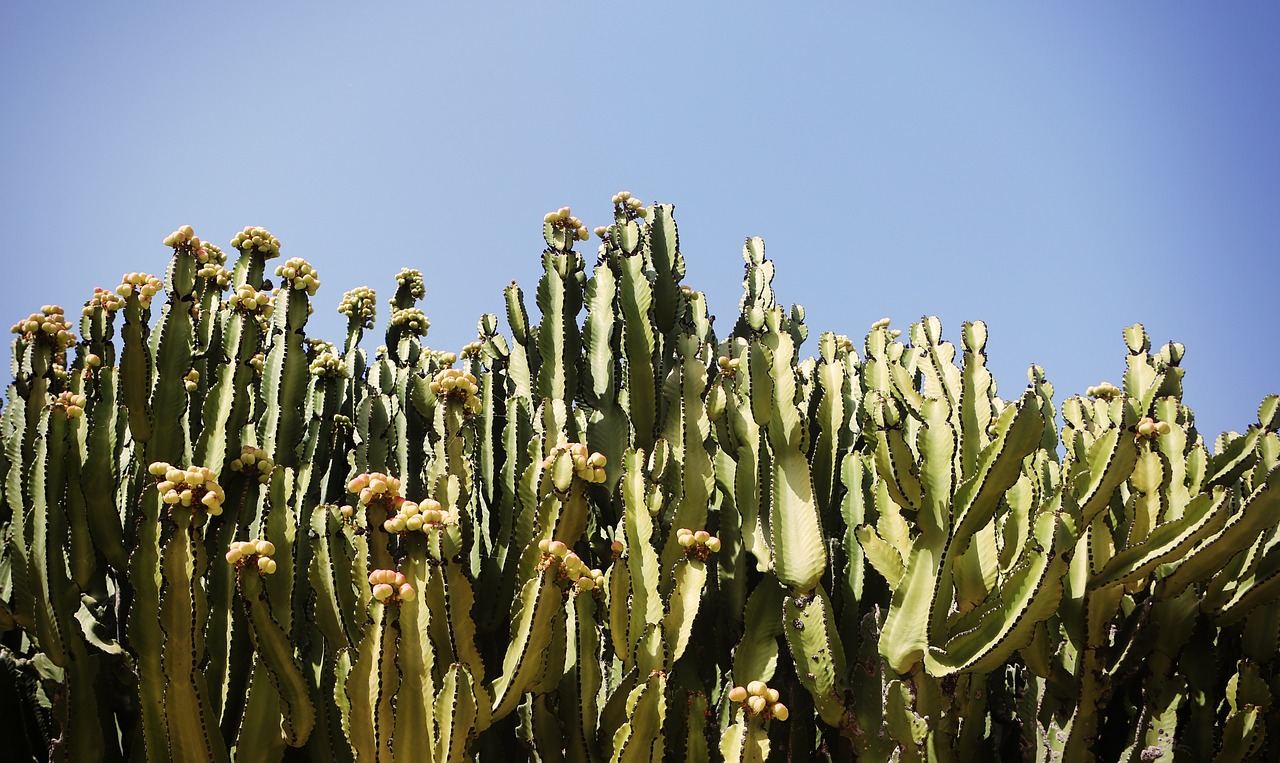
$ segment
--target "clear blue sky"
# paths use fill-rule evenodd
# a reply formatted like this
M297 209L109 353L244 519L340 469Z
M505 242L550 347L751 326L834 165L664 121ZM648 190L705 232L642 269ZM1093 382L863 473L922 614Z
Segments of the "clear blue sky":
M513 278L531 292L538 276L541 216L566 203L591 227L607 221L610 194L620 190L675 204L691 282L726 323L737 309L743 237L761 234L778 266L778 298L806 305L811 328L863 336L872 321L886 315L901 327L927 313L939 315L953 340L965 318L989 322L991 364L1006 398L1022 388L1028 363L1043 364L1061 397L1123 373L1122 327L1141 320L1157 342L1184 341L1187 397L1207 438L1249 424L1263 395L1280 391L1276 295L1280 272L1280 8L1276 3L687 3L570 3L318 3L9 3L0 6L0 169L4 326L51 301L75 311L98 285L113 287L124 271L162 272L167 258L160 239L183 223L223 247L239 227L262 224L280 238L284 255L309 258L323 279L311 334L337 341L343 326L335 309L342 292L362 284L378 289L381 326L398 268L411 265L426 273L432 347L455 350L472 338L480 312L502 312L501 288Z

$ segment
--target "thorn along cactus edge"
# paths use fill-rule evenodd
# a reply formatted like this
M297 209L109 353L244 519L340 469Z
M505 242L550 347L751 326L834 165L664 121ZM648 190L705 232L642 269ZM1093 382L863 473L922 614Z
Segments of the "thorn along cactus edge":
M1182 344L1154 350L1141 325L1126 329L1123 377L1059 401L1040 367L1010 400L999 398L985 359L986 325L965 322L954 345L929 316L901 331L876 321L859 349L847 336L823 333L806 359L804 309L777 305L762 241L747 239L740 315L717 337L703 294L688 287L671 207L619 194L592 266L574 247L591 236L567 207L546 215L536 324L518 285L505 289L507 335L491 313L480 317L478 338L457 354L428 349L422 274L398 273L383 347L361 346L376 317L375 292L361 286L342 298L348 333L340 346L304 334L320 276L301 258L267 271L282 244L260 227L235 234L236 262L185 226L164 240L173 253L163 277L129 272L116 290L95 290L75 329L61 308L47 305L13 326L13 380L0 418L3 550L0 560L0 719L7 761L422 761L1103 760L1239 760L1257 757L1280 733L1280 466L1280 396L1263 400L1257 422L1207 444L1182 400Z

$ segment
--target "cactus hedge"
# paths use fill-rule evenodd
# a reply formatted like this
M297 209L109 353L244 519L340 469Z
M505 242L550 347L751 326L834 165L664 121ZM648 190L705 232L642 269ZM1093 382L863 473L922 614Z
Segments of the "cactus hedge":
M272 268L282 244L260 227L235 234L235 261L184 226L163 241L173 253L163 277L133 272L86 302L78 326L52 305L13 326L13 380L0 418L3 551L0 561L0 719L7 761L332 761L1217 760L1277 759L1280 677L1280 396L1264 399L1256 423L1207 443L1182 400L1182 344L1154 348L1140 324L1126 329L1123 379L1059 401L1040 367L1011 399L1000 398L986 363L987 326L965 322L956 345L930 316L901 331L877 321L859 348L846 336L824 332L811 345L802 307L777 304L761 239L747 239L740 314L717 334L703 294L688 287L672 207L617 194L593 264L574 247L591 236L567 208L547 214L535 312L516 283L505 289L506 335L493 313L480 317L477 339L456 354L429 349L422 274L400 271L382 346L366 349L378 302L368 287L344 295L347 334L340 345L306 336L319 276L302 258Z

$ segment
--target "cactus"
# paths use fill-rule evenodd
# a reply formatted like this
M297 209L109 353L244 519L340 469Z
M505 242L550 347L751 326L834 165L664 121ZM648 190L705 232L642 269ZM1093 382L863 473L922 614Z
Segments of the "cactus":
M877 320L859 349L847 335L822 332L809 359L804 308L779 304L762 240L746 239L740 313L718 337L704 295L688 286L672 207L618 193L588 265L588 227L566 207L547 214L535 312L514 283L504 293L509 335L486 313L475 338L457 353L427 347L426 280L416 269L396 273L383 346L366 350L378 300L367 286L343 295L348 334L340 344L306 336L320 278L310 262L289 258L266 275L282 244L263 228L247 227L230 242L237 261L184 225L162 240L172 255L163 277L134 272L86 300L77 333L60 307L48 305L13 325L13 382L0 418L0 699L15 756L43 760L447 761L528 758L578 761L844 759L1261 759L1280 722L1273 700L1280 649L1280 395L1263 400L1256 424L1206 443L1182 399L1182 344L1154 348L1141 325L1126 328L1123 377L1060 400L1040 367L1014 400L1001 400L986 365L987 326L963 323L957 347L930 316L901 331Z

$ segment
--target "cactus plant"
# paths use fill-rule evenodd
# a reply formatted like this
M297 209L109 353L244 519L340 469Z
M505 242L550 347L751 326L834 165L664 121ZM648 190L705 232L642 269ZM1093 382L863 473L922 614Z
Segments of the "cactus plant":
M266 274L283 245L262 227L235 233L236 262L185 225L163 239L172 256L162 277L135 272L86 301L77 332L62 309L48 304L13 326L13 381L0 416L0 718L16 760L533 760L1002 759L1070 760L1263 759L1266 737L1280 732L1274 693L1280 649L1280 395L1264 399L1256 424L1206 443L1182 399L1182 345L1154 350L1142 326L1126 328L1123 376L1057 402L1044 369L1031 367L1027 389L1004 401L986 365L987 326L964 323L957 348L932 316L899 330L877 320L859 350L846 334L822 333L809 359L804 308L779 304L761 239L746 240L740 313L718 337L704 295L688 286L672 207L618 193L588 265L588 227L566 207L547 214L535 313L517 284L505 289L506 336L493 313L480 317L477 338L456 353L430 349L422 272L398 272L383 346L364 348L378 311L375 291L360 286L342 297L346 340L334 344L305 335L320 280L312 264L295 257Z

